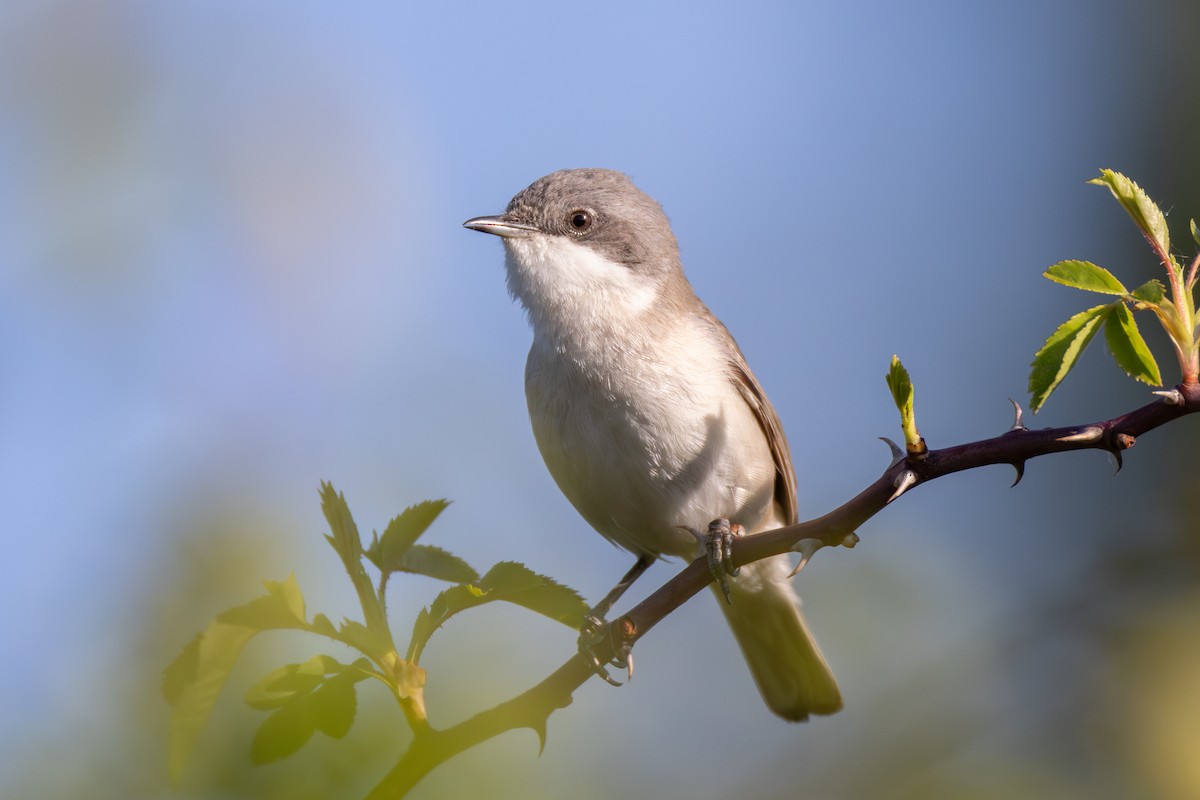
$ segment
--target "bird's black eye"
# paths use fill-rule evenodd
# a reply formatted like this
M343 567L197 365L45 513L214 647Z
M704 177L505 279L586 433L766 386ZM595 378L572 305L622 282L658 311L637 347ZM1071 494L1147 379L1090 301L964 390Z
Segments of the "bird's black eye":
M580 234L587 232L593 225L593 216L592 212L586 209L577 209L569 212L567 219L572 232Z

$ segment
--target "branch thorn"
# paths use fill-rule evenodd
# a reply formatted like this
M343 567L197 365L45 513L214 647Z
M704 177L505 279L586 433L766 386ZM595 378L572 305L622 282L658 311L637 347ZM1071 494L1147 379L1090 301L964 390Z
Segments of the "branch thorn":
M789 579L795 576L804 567L805 567L815 552L825 545L821 540L814 538L806 538L800 540L792 549L796 552L800 553L801 557L797 564L788 577Z
M916 484L918 480L917 476L911 469L906 469L899 474L893 484L896 490L889 498L886 503L890 503L899 497L910 488Z
M1019 484L1023 477L1025 465L1025 460L1011 463L1016 473L1015 479L1009 487L1012 488Z
M1009 431L1016 431L1027 430L1027 429L1023 422L1023 411L1020 405L1010 397L1008 398L1014 409L1014 421Z
M1056 441L1065 443L1080 442L1091 442L1099 440L1103 436L1104 430L1097 426L1090 426L1077 433L1058 438Z
M889 465L889 467L897 464L905 458L907 454L894 441L887 437L879 437L881 441L887 444L891 452L892 457L892 461Z
M1176 389L1164 391L1153 391L1152 394L1163 398L1163 402L1169 405L1182 405L1184 401L1183 395Z

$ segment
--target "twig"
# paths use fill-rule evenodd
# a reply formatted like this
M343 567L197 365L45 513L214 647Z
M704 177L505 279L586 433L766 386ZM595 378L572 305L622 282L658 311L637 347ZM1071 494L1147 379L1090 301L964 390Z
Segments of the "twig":
M820 546L851 545L857 541L856 529L905 491L948 474L990 465L1007 464L1015 467L1019 482L1026 460L1048 454L1089 449L1106 450L1114 455L1120 469L1122 452L1132 447L1138 436L1188 414L1200 412L1200 386L1192 384L1159 393L1160 399L1113 419L1080 426L1031 430L1017 424L1001 436L896 459L879 478L847 503L817 519L735 540L732 562L738 566L793 550L810 554ZM385 778L368 794L368 800L403 797L417 782L445 760L505 731L525 727L533 729L544 743L546 721L552 712L570 704L574 691L595 674L580 656L574 656L531 690L445 730L427 729L417 734L409 748ZM676 609L714 580L705 557L701 556L611 625L611 636L594 650L603 662L612 657L617 647L630 646Z

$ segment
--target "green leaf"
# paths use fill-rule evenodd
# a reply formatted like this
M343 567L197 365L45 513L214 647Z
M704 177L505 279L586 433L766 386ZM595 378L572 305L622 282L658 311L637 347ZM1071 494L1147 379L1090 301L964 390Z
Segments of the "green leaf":
M1156 305L1161 302L1165 296L1165 288L1161 282L1156 279L1151 280L1133 290L1131 296L1138 301L1146 303L1150 305Z
M268 594L222 613L216 618L218 622L250 628L257 631L288 628L301 629L309 629L305 619L305 607L303 597L293 574L281 582L265 580L263 585L267 588Z
M1143 338L1131 313L1124 303L1114 305L1107 316L1105 327L1106 344L1115 362L1130 376L1144 383L1158 387L1162 382L1158 366Z
M302 664L294 664L276 671L276 682L293 683L301 675L316 683L294 692L258 727L251 748L251 760L257 764L268 763L294 753L310 740L315 730L340 739L349 731L356 714L357 705L355 684L373 674L366 669L368 662L360 660L351 665L343 665L328 656L317 656ZM335 674L326 679L320 670L329 670Z
M1109 169L1102 169L1100 177L1091 180L1087 183L1108 187L1114 196L1126 210L1146 236L1158 244L1164 253L1170 253L1169 234L1164 214L1159 208L1136 183L1122 174Z
M332 657L325 655L318 655L303 663L286 665L271 671L246 692L245 702L253 708L262 710L278 708L294 695L308 693L325 681L327 675L340 673L350 668Z
M547 616L577 630L581 626L588 607L576 591L549 578L533 572L523 565L515 562L501 562L492 567L476 584L461 584L449 588L438 594L430 605L419 613L415 622L407 660L416 662L432 634L452 616L464 610L497 600L513 603Z
M362 552L361 540L357 527L349 510L343 494L335 490L331 483L323 481L319 492L322 503L322 510L332 533L332 537L327 537L334 548L343 559L357 562Z
M314 722L317 730L333 738L341 738L349 732L356 714L357 702L355 684L367 676L363 673L345 672L328 679L313 695L313 706Z
M894 354L891 360L889 370L885 378L895 404L902 417L911 415L913 406L913 389L909 374L902 364L898 356Z
M502 562L497 564L480 579L479 584L491 597L516 604L560 622L573 629L579 629L589 608L577 591L550 578L534 572L518 562Z
M379 660L385 654L394 650L394 645L389 635L385 635L369 628L354 620L344 619L338 631L336 639L358 650L374 660Z
M898 356L894 354L891 360L888 373L885 378L895 404L900 414L907 449L911 452L915 452L921 449L920 438L915 422L914 407L914 388L908 372L901 362Z
M389 637L386 617L378 596L362 564L363 549L359 532L343 495L335 490L329 482L323 482L320 491L322 509L333 535L325 537L338 554L354 586L364 613L365 622L371 629Z
M1198 228L1195 219L1190 220L1190 230L1192 234L1193 238L1197 244L1200 244L1200 228Z
M199 665L200 651L200 646L203 634L198 634L181 652L163 672L162 691L164 698L169 705L175 705L188 685L195 681Z
M1075 365L1080 355L1090 342L1111 306L1106 304L1088 309L1073 316L1055 330L1037 353L1032 364L1028 387L1031 394L1031 409L1036 413Z
M401 570L400 563L404 555L409 549L448 505L449 501L443 499L422 502L407 508L399 515L390 521L382 536L374 539L367 552L368 557L382 572L391 572Z
M1107 270L1090 262L1078 260L1065 260L1052 265L1042 275L1050 280L1068 286L1084 290L1108 294L1122 295L1128 293L1123 284Z
M471 583L479 580L479 574L463 560L443 549L434 546L417 544L411 546L394 565L394 570L422 575L454 583Z
M251 762L257 765L266 764L295 753L311 738L316 729L316 723L311 695L305 694L293 698L279 709L266 718L256 731L251 744Z
M442 591L434 599L432 603L417 614L406 660L415 663L419 661L420 655L432 634L452 616L464 610L488 601L484 599L485 591L471 584L460 584Z
M168 769L171 782L178 785L188 758L226 680L243 647L257 634L257 630L243 626L212 622L198 638L188 645L172 665L168 667L164 676L164 692L172 703L168 750Z
M315 614L309 627L311 632L333 639L338 639L338 634L332 623L325 614L319 613Z

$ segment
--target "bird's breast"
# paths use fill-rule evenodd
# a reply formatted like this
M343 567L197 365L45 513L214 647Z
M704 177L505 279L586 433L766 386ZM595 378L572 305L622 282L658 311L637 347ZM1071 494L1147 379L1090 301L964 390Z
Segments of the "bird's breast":
M680 525L703 530L710 519L722 515L751 526L769 507L774 481L773 461L760 427L726 375L722 354L680 330L637 343L632 337L599 337L587 342L564 342L536 336L527 361L526 390L533 432L543 458L561 490L588 522L606 537L631 551L689 556L695 553L695 540Z

